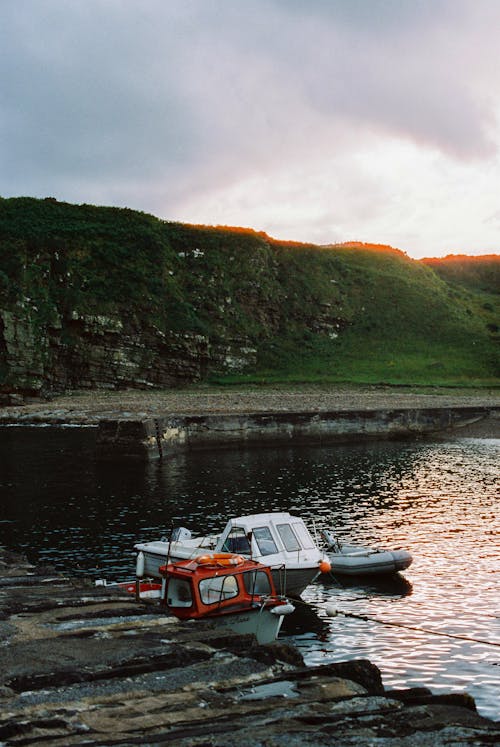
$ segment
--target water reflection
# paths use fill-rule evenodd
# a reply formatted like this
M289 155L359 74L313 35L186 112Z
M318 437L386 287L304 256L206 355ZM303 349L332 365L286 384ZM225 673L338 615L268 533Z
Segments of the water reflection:
M358 576L354 575L350 576L336 576L332 573L327 576L323 575L321 580L325 588L332 587L333 591L348 589L355 589L359 590L365 594L374 594L391 598L400 598L412 594L412 584L402 573L397 573L388 575Z
M364 545L408 548L415 559L409 570L392 580L334 578L309 586L304 596L310 607L302 607L286 623L282 634L300 647L308 663L359 657L369 658L382 668L385 685L424 684L436 691L462 688L465 682L483 713L500 717L497 693L500 686L499 648L500 644L500 522L498 508L498 440L461 440L448 443L415 442L393 443L384 442L352 446L237 450L180 454L162 463L107 465L93 462L93 431L0 428L0 543L62 568L119 579L133 573L133 543L165 535L171 525L183 525L200 534L221 529L228 516L263 511L289 510L303 516L316 531L331 526L342 542L350 539ZM334 618L326 614L329 604L341 613Z

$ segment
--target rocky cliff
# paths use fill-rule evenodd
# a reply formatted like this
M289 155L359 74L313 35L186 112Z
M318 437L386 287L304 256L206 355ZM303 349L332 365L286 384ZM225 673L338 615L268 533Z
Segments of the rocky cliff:
M0 386L4 393L46 393L82 388L169 387L218 375L253 373L305 379L370 380L371 371L381 380L402 377L424 378L437 371L444 379L460 367L458 374L491 380L495 375L496 300L494 293L451 285L434 270L391 248L353 245L327 247L279 242L251 230L192 226L166 222L132 210L69 205L50 199L0 199Z

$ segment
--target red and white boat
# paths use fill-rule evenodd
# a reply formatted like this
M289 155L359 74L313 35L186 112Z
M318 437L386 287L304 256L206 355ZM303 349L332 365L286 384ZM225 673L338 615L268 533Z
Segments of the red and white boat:
M159 604L164 604L170 613L182 620L209 620L219 628L226 628L241 633L253 633L261 644L273 642L277 637L285 615L292 613L294 608L285 597L277 596L270 568L262 564L231 553L206 553L194 558L161 566L159 570L163 580Z
M170 561L176 562L191 559L205 553L238 553L271 568L275 587L290 597L298 597L314 579L330 570L330 563L324 552L317 547L303 520L286 512L274 512L249 515L229 519L223 531L219 534L193 537L188 529L180 526L173 531L169 540L165 538L136 544L137 559L143 569L138 576L160 579L159 567Z

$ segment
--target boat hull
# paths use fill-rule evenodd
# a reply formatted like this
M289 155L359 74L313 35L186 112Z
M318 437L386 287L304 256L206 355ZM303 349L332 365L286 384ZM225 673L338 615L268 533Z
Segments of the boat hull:
M408 568L413 560L411 554L405 550L386 551L382 550L371 550L357 546L343 546L340 552L328 552L328 557L331 564L331 572L335 575L372 575L393 574Z
M254 634L259 644L266 644L274 642L278 636L284 617L284 616L271 613L269 609L253 609L243 612L203 618L218 630L230 630L242 635L247 634Z
M288 597L295 598L300 597L306 587L314 581L320 574L317 564L308 568L301 567L296 569L270 568L275 586L279 593Z

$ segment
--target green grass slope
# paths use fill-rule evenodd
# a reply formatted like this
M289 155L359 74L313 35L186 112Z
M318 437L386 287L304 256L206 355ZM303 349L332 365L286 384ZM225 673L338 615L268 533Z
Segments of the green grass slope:
M333 247L329 252L325 265L337 268L337 282L342 298L342 309L350 323L334 341L315 338L306 343L308 355L295 356L293 362L286 361L283 371L276 357L268 370L269 377L276 379L290 371L295 380L300 370L304 380L348 381L362 383L457 385L495 384L498 380L498 330L494 319L498 320L498 296L470 289L467 293L457 285L445 281L430 267L410 259L402 253L386 247L353 245Z
M211 379L221 382L316 381L405 384L490 385L498 383L498 288L488 281L499 266L499 257L490 257L491 267L485 272L469 261L467 271L413 260L394 248L365 245L337 245L328 247L282 242L248 229L196 226L167 222L133 210L61 203L51 199L0 199L0 308L29 316L41 335L55 317L65 320L77 314L117 315L139 329L153 325L162 331L193 332L205 335L212 345L235 343L255 348L257 363L251 371L229 375L214 363L210 369ZM0 377L2 353L0 340Z

